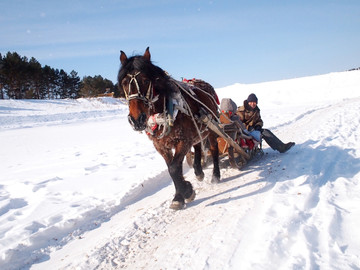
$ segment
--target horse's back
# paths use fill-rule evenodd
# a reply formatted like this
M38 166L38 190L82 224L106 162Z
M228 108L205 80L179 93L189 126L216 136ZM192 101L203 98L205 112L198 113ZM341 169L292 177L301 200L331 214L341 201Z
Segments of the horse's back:
M183 78L183 82L185 82L195 86L196 87L206 92L212 96L217 104L218 105L220 105L220 103L217 95L215 90L211 84L203 80L194 78L190 80L184 79Z

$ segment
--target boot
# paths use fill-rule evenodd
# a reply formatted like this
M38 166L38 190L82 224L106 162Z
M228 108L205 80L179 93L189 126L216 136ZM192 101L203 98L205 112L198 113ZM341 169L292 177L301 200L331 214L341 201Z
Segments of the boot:
M283 146L279 148L282 148L278 151L281 153L284 153L289 150L289 149L295 145L295 144L294 142L290 142L286 144L281 145Z
M275 150L279 151L280 153L284 153L290 149L291 147L295 145L295 143L294 142L290 142L286 144L285 144L273 134L270 130L266 129L263 129L262 136L263 138L272 149Z

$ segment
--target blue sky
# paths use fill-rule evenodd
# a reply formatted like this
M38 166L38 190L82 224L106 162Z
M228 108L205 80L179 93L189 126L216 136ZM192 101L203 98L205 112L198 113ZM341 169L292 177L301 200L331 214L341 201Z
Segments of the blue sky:
M8 51L17 52L22 56L34 57L42 64L67 71L76 70L81 78L86 75L100 75L115 82L120 64L119 59L120 49L129 55L140 54L149 46L153 62L170 73L175 79L196 77L206 80L218 88L236 83L254 83L323 74L360 67L360 0L286 0L268 1L244 0L141 0L130 1L116 0L81 1L73 0L52 1L48 0L1 0L0 5L0 52L5 55Z

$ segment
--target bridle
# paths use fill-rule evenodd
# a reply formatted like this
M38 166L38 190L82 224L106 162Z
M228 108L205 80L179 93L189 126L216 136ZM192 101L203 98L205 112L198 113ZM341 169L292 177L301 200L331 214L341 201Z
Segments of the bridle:
M145 95L141 93L138 81L136 77L142 72L139 71L134 74L127 74L126 76L130 77L129 85L129 89L128 93L124 90L126 100L129 102L130 100L137 99L144 101L144 102L152 107L154 103L158 100L159 96L159 95L154 96L154 90L151 80L150 82L147 90ZM130 94L132 93L132 85L133 81L136 87L136 91L134 94Z
M138 81L136 77L142 72L139 71L134 74L127 74L126 76L130 78L128 92L124 91L126 99L128 103L132 100L140 100L148 107L148 111L147 115L150 116L148 120L146 120L146 129L145 129L148 134L153 134L154 130L158 128L159 126L163 126L163 131L158 137L159 139L166 135L170 132L170 128L168 124L165 120L166 112L166 97L164 97L163 113L152 114L151 111L154 110L154 106L155 102L159 100L159 96L158 94L154 96L155 91L152 82L150 81L148 88L145 95L140 91L140 87ZM129 114L128 118L131 125L134 126L134 120L130 114ZM136 89L135 93L132 93L132 85L135 83ZM139 117L146 117L146 113L142 113Z

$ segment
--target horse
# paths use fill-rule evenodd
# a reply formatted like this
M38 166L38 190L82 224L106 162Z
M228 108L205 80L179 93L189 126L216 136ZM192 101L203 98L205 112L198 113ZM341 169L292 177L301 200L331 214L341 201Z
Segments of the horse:
M175 188L175 194L170 206L171 209L178 210L183 209L186 204L194 200L196 195L191 183L185 180L183 174L183 161L186 154L194 146L194 162L193 166L196 177L201 182L204 178L204 173L201 164L201 157L204 139L208 139L210 143L210 150L213 162L212 183L220 182L219 155L217 140L217 135L200 119L205 115L213 118L218 116L218 107L215 99L216 95L215 90L204 90L192 85L175 80L162 69L152 63L149 47L147 47L143 55L136 55L128 58L124 52L120 50L120 60L121 64L118 74L118 89L123 92L127 101L129 110L128 119L134 131L145 131L148 137L152 141L155 148L164 159Z

